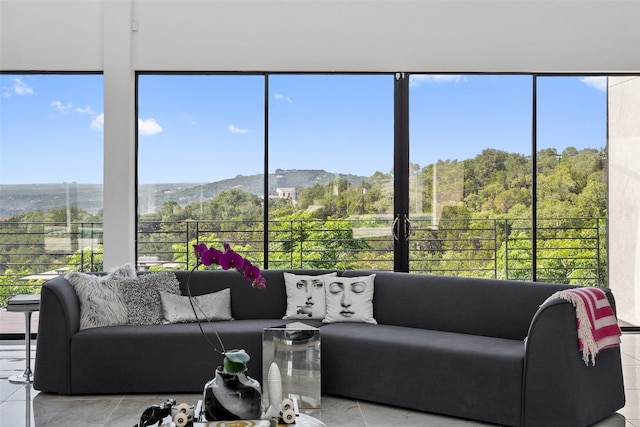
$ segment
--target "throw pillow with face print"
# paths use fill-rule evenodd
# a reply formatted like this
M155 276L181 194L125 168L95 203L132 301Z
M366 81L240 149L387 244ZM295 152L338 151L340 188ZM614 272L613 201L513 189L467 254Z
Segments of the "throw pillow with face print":
M375 274L359 277L346 277L324 278L325 285L326 303L327 314L323 320L324 323L343 322L351 322L378 323L373 316L373 306L374 284Z
M284 272L284 276L287 298L287 310L284 319L323 319L326 313L325 294L323 277L337 277L335 272L322 275L302 275Z

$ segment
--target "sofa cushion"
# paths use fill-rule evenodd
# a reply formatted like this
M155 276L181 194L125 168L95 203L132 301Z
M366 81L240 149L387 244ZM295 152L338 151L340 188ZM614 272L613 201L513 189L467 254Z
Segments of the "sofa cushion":
M393 405L512 426L520 425L525 346L523 341L377 324L351 323L336 323L321 327L322 345L322 393L334 394Z
M531 320L541 304L555 291L570 288L568 285L521 281L430 275L397 272L377 271L375 286L374 311L377 323L419 328L523 340L527 335ZM373 272L364 270L344 270L344 276L361 276Z
M162 291L179 295L180 292L179 283L174 273L170 272L155 272L142 275L135 279L125 279L116 281L122 293L124 302L127 308L128 318L127 324L132 325L162 324L162 307L160 293Z
M114 279L135 278L137 273L131 264L125 264L110 271L106 276L77 272L68 273L65 277L75 290L80 303L80 329L92 328L105 326L124 325L128 320L127 309L120 289Z
M354 322L377 323L373 316L373 307L374 285L375 273L367 276L353 277L328 277L324 278L327 310L326 316L323 320L324 323L343 322Z
M162 316L165 321L169 323L194 322L198 320L208 320L212 321L227 320L233 320L231 314L231 296L230 289L229 288L216 292L192 297L194 306L197 312L197 320L188 296L183 296L163 291L160 291L162 310Z
M70 346L73 368L70 373L72 386L71 394L152 393L201 393L203 385L214 376L216 367L221 365L223 356L210 348L197 323L179 323L173 324L130 326L88 329L75 334ZM218 333L226 348L244 348L252 359L248 363L248 375L262 382L262 329L282 325L282 319L266 319L223 321L202 325L208 340L220 350L220 346L214 330Z
M283 272L287 297L287 310L284 319L323 319L326 314L326 300L323 277L337 277L337 272L319 275L303 275Z

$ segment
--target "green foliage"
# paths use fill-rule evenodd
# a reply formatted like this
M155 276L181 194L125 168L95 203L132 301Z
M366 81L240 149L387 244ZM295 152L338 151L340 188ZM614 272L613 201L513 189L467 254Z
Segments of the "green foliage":
M100 272L104 270L103 265L103 244L98 244L95 249L95 250L90 247L77 251L73 254L68 256L68 261L67 265L72 271L91 272Z
M271 233L270 262L279 263L290 263L291 268L339 269L348 268L354 268L357 264L354 257L355 253L370 248L367 242L353 238L352 223L347 221L335 221L330 218L323 220L315 219L312 212L299 212L280 219L270 229Z
M539 150L535 169L530 156L487 148L472 159L440 161L423 167L412 163L409 186L411 220L410 257L411 271L516 279L531 279L531 242L532 170L537 173L537 276L542 280L581 284L606 284L606 221L592 218L607 218L606 154L601 150L569 148L559 154L554 148ZM376 172L369 178L357 180L314 172L321 179L314 186L299 188L299 200L269 199L269 268L393 269L393 241L390 230L394 198L393 173ZM248 191L233 188L217 192L214 198L189 197L195 201L182 206L177 200L165 200L160 211L140 215L138 222L138 254L158 256L162 261L174 262L186 270L196 265L191 245L202 242L219 247L226 241L257 265L264 264L264 200ZM74 207L22 213L0 223L0 278L7 278L17 264L24 270L13 274L25 275L67 266L74 270L95 271L102 269L102 247L82 244L101 226L102 210L95 215ZM51 242L65 242L67 250L57 250Z
M22 270L18 271L6 270L4 275L0 275L0 287L2 290L0 294L0 307L6 306L8 301L13 295L22 294L40 294L40 289L41 281L35 280L19 280L19 278L29 275L28 270Z

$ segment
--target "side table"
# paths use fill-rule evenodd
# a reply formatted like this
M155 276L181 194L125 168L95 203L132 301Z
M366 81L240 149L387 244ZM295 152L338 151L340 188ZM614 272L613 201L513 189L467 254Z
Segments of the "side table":
M263 329L263 403L268 403L268 372L272 362L275 362L279 369L282 381L282 398L297 399L300 408L321 408L321 350L320 329L313 327L301 322L294 322L280 326Z
M8 302L6 310L12 312L23 312L25 316L25 330L26 352L26 366L25 370L22 374L9 377L9 381L13 383L31 383L33 380L33 374L30 361L31 355L31 316L33 312L39 311L40 303L40 294L20 294L11 298Z

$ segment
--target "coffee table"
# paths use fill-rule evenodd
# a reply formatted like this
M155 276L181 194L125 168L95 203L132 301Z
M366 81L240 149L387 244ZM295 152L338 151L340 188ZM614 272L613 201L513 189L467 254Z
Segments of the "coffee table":
M238 420L234 421L221 421L199 422L197 421L193 423L193 427L277 427L281 425L276 422L276 420ZM301 413L297 418L295 423L288 425L292 427L326 427L326 424L316 418Z
M249 420L215 421L210 421L202 420L203 415L202 408L202 400L191 406L191 416L196 418L186 425L197 427L280 427L284 425L294 427L328 427L322 421L312 416L299 412L297 402L294 405L294 411L296 415L294 422L289 424L283 424L281 419L273 418L269 419ZM180 411L180 407L185 404L174 405L171 409L171 415L168 415L158 423L160 427L184 426L187 420L179 420L175 417Z

